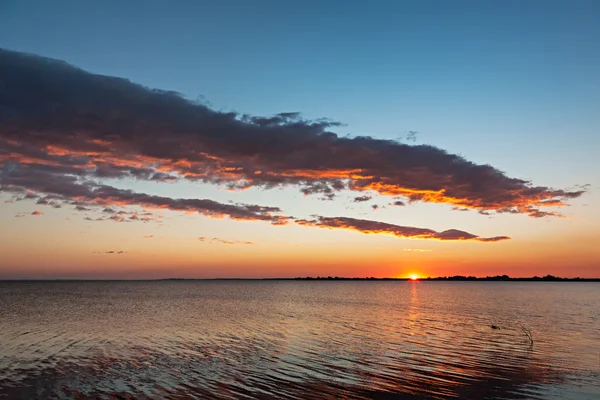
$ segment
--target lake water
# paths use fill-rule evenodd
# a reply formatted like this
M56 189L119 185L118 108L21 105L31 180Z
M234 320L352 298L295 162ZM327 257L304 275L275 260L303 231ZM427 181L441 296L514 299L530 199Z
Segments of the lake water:
M56 282L0 283L0 398L19 399L85 398L178 399L430 399L600 399L600 283L470 282L184 281L142 281L138 282ZM530 330L533 341L524 333Z

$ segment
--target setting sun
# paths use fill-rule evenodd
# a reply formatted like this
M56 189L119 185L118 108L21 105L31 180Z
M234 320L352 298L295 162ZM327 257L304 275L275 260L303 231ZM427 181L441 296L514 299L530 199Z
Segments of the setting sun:
M410 274L409 277L409 279L414 281L419 279L419 276L416 274Z

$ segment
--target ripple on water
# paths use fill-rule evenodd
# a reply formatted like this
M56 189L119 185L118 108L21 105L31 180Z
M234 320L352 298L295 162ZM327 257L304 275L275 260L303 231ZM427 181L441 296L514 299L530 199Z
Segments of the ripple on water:
M598 306L600 295L597 284L396 282L340 282L184 281L180 282L78 282L0 283L0 303L6 305L0 312L0 398L104 398L325 399L334 398L359 399L493 399L600 399L600 322ZM525 335L523 327L531 330L534 343Z

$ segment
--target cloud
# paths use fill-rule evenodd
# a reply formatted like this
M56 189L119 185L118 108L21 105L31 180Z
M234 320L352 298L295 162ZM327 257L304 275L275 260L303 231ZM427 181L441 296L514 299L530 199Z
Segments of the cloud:
M586 187L571 191L534 185L526 180L510 177L492 166L476 164L442 149L426 145L413 145L363 136L351 138L339 136L331 131L340 124L327 120L305 120L297 113L280 113L269 118L212 110L208 106L187 100L175 92L149 89L120 78L91 74L61 61L0 49L0 82L2 86L0 101L0 164L3 171L0 182L5 191L5 177L17 165L30 167L24 171L44 170L47 174L65 178L57 190L22 177L20 188L68 196L66 190L82 190L85 200L111 204L110 199L119 202L180 210L187 209L211 216L228 216L232 218L272 220L266 209L255 213L244 206L227 206L210 200L168 199L115 189L89 181L110 178L125 178L163 182L171 182L184 179L223 185L233 191L252 187L270 188L296 185L306 195L318 194L330 200L341 190L372 191L388 196L400 196L410 202L418 201L449 204L455 207L524 214L534 217L557 216L556 212L543 211L542 208L560 206L584 193Z
M25 188L41 193L48 194L64 200L73 199L86 205L86 209L90 207L97 207L106 213L110 214L111 206L139 206L149 209L165 209L199 214L215 218L227 217L234 220L256 220L267 221L274 225L283 225L288 223L288 218L276 214L282 211L277 207L263 206L247 204L226 204L207 199L176 199L162 196L150 195L96 183L90 180L83 180L71 175L55 174L37 166L27 165L14 165L9 169L4 169L0 175L0 182L4 191L21 191ZM111 215L108 219L122 223L126 218L121 214L129 214L125 210ZM138 220L149 220L148 216L143 216Z
M146 235L148 236L143 236L144 239L149 239L154 238L154 235Z
M111 250L109 251L105 251L105 254L114 254L118 255L125 254L128 252L122 251L117 251ZM97 253L96 251L95 253Z
M511 239L506 236L500 236L485 238L466 232L459 230L451 229L440 232L430 229L413 227L396 225L382 222L344 217L328 217L318 216L314 219L308 220L304 219L295 221L299 225L305 226L326 228L333 229L346 229L360 232L366 234L387 234L395 236L399 238L420 239L431 239L445 241L465 241L467 240L485 242L495 242Z
M234 241L226 240L214 237L213 238L199 237L198 240L202 242L208 242L208 244L216 243L220 244L237 245L252 245L256 244L256 242L244 241Z
M176 199L160 196L150 195L99 184L89 181L81 181L71 176L55 175L31 166L19 166L11 169L9 173L5 170L0 176L1 182L7 190L20 191L25 187L65 200L71 198L84 203L89 207L96 207L104 216L93 218L87 216L83 219L90 221L101 221L130 222L132 217L142 220L149 218L148 213L139 214L134 211L115 211L108 206L120 206L137 205L145 208L164 209L185 212L193 212L216 218L227 217L234 220L252 220L265 221L275 225L286 225L293 222L306 226L350 229L368 233L383 233L392 234L398 237L446 240L473 240L485 242L504 240L509 238L502 236L490 238L483 238L455 229L439 232L424 228L406 227L367 220L339 217L335 218L317 217L312 220L298 219L280 214L281 210L276 207L242 204L226 204L206 199ZM237 242L213 238L211 242L227 244L255 244L251 242ZM39 211L35 211L32 215L38 215Z
M36 216L43 215L43 212L42 212L38 210L34 210L34 211L30 213L20 212L16 214L15 213L15 217L20 218L24 217L28 215Z
M389 205L394 206L404 206L407 204L403 201L398 200L396 201L395 201L389 204Z
M367 195L363 195L365 196L359 196L354 198L353 201L354 202L364 202L368 201L372 199L372 197Z

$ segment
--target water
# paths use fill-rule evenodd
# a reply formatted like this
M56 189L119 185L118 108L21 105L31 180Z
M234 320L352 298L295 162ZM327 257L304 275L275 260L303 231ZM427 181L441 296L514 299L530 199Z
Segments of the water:
M160 282L56 282L0 283L0 398L18 398L233 399L420 399L600 399L600 284L591 283L444 282L164 281ZM530 329L533 344L521 328Z

